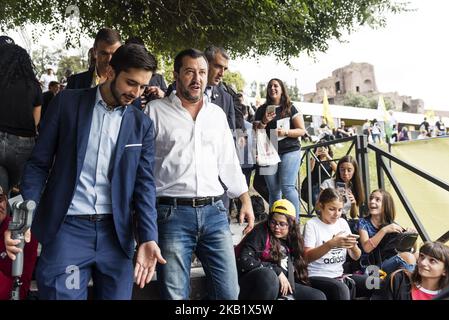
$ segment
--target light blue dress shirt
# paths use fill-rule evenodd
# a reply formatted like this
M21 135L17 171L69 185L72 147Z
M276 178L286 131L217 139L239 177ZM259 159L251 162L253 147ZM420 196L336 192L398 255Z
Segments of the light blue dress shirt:
M86 153L79 180L70 206L67 215L101 214L112 213L111 188L111 183L108 177L108 173L115 157L115 150L123 116L126 111L126 107L109 108L101 96L100 87L98 86Z

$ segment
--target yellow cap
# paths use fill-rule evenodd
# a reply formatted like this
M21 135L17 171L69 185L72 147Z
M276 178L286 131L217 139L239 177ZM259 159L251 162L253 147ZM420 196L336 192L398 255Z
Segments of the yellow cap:
M276 213L278 213L288 215L293 217L296 218L296 211L294 206L290 201L285 199L281 199L274 202L271 208L271 212Z

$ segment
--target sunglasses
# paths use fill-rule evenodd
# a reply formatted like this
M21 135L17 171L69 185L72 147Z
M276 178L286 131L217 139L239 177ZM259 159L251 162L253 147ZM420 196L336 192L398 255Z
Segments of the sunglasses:
M273 219L270 220L270 225L274 227L279 226L281 228L286 228L290 225L286 222L279 222Z

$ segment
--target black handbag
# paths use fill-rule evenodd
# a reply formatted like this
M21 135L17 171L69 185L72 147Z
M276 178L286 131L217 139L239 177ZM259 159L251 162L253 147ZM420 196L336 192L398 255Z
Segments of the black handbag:
M418 233L414 232L406 232L408 231L400 233L390 233L386 234L377 247L369 254L368 259L369 263L375 265L380 266L382 262L399 253L400 252L407 252L411 250L416 242L418 237Z
M395 247L398 252L407 252L411 250L415 244L417 240L418 236L418 233L414 232L402 232L404 233L399 233L395 242Z

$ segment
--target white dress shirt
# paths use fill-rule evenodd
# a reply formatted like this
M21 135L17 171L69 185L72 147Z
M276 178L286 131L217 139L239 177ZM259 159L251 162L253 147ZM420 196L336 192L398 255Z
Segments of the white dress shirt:
M219 181L218 176L228 188L227 193L232 199L248 191L244 175L241 170L232 135L227 122L226 115L220 107L203 99L203 105L194 121L190 113L183 107L180 99L173 93L168 97L152 101L146 106L145 113L154 121L155 133L155 180L157 197L195 197L218 196L225 192Z

